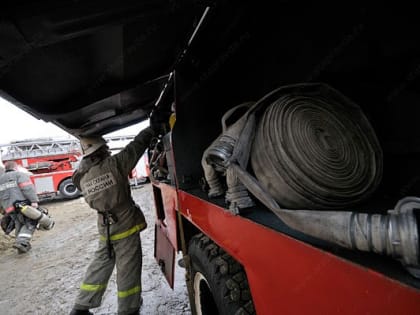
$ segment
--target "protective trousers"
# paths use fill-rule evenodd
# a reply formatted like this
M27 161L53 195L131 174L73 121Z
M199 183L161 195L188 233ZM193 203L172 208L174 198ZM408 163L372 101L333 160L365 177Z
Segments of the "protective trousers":
M13 247L17 249L20 253L24 253L30 250L31 246L30 242L36 228L36 221L31 220L24 217L20 214L17 214L13 216L15 223L15 232L16 238L15 243Z
M118 314L121 315L129 314L139 309L141 305L141 284L142 254L141 241L139 233L134 233L127 237L113 241L111 236L113 252L112 258L109 258L106 240L101 239L99 242L99 247L95 254L94 258L87 270L77 298L76 297L75 309L84 310L94 308L100 306L102 298L115 265L117 268L118 309Z

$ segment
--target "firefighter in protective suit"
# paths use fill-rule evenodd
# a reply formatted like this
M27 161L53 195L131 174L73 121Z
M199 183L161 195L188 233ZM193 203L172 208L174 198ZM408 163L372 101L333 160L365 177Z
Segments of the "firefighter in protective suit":
M157 119L152 116L150 120L150 127L142 131L118 154L111 156L105 141L102 137L90 137L80 139L84 155L78 169L73 176L73 181L81 191L89 206L98 211L98 228L100 236L99 246L91 263L88 268L70 315L93 314L88 310L99 306L115 264L117 268L118 314L138 314L142 303L141 271L142 267L142 252L140 236L139 232L145 229L147 224L140 208L132 199L128 176L149 145L150 141L162 131L162 123L164 118Z
M13 247L17 249L19 253L27 253L31 248L30 242L38 223L42 229L49 230L54 226L54 221L42 211L38 210L38 197L29 176L25 173L18 171L18 166L16 162L10 161L5 163L5 173L0 176L0 208L2 208L5 214L1 225L6 234L10 233L14 227L16 230L16 239ZM13 226L8 229L11 225Z

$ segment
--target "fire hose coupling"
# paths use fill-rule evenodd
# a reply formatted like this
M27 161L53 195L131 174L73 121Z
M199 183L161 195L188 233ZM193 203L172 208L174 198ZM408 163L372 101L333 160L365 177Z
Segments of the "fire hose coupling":
M207 152L206 158L208 163L212 165L217 171L223 171L227 168L229 164L229 160L233 152L234 147L237 139L229 135L222 135L218 140L216 145L211 146Z
M394 210L388 210L388 237L387 248L388 254L400 260L406 267L409 272L415 277L420 278L420 244L419 240L420 222L420 198L414 197L405 197L398 202Z
M349 222L349 241L347 242L336 238L336 243L349 248L354 249L373 252L390 256L400 261L413 276L420 278L419 221L420 215L420 198L412 197L405 197L399 201L393 210L389 210L387 215L361 213L351 212ZM312 236L317 236L315 232Z
M414 197L405 197L399 201L393 210L389 210L387 215L359 213L351 212L350 223L350 244L342 244L345 246L354 249L388 255L400 261L413 276L420 278L420 249L419 238L420 198Z
M230 165L232 161L238 162L245 167L248 162L248 158L249 154L241 152L247 150L250 144L251 131L250 127L246 128L250 121L246 115L244 115L231 125L227 127L227 121L237 110L243 108L248 109L255 103L243 103L231 109L222 116L222 133L206 150L203 155L201 163L203 168L206 181L209 186L209 190L208 194L209 198L217 197L224 194L225 190L221 182L220 175L229 177L227 181L229 192L226 200L231 203L231 211L236 214L239 213L238 209L252 206L254 204L243 186L238 181L235 174L229 171ZM245 144L238 144L240 137L245 131L245 135L250 135ZM238 195L234 192L238 191L244 192Z

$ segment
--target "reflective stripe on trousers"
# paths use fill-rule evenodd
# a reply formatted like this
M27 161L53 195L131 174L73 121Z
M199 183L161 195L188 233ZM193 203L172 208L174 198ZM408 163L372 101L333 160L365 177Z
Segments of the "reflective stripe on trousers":
M124 298L140 292L141 292L141 288L140 286L136 286L128 290L124 291L118 291L118 297L120 298Z
M137 230L142 227L136 226L127 231L111 236L112 246L115 254L112 259L108 257L107 243L103 241L103 237L99 242L99 247L95 254L94 258L88 268L78 294L75 305L79 309L89 309L97 307L101 305L102 298L115 265L117 270L117 277L118 314L130 314L140 308L141 302L141 281L142 253L140 236ZM127 235L129 236L116 240L112 240L113 236L121 237L121 235Z
M80 287L81 290L88 291L98 291L105 290L107 286L107 284L90 284L82 283Z
M21 238L31 239L33 234L34 233L29 233L19 232L18 236L16 237Z

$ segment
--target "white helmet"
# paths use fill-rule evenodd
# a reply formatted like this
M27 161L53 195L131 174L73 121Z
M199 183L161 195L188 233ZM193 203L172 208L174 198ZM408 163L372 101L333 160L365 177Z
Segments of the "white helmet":
M80 138L80 142L83 154L84 157L88 156L95 152L100 148L105 145L106 145L106 142L103 137L99 136L93 136L89 137L84 137Z

